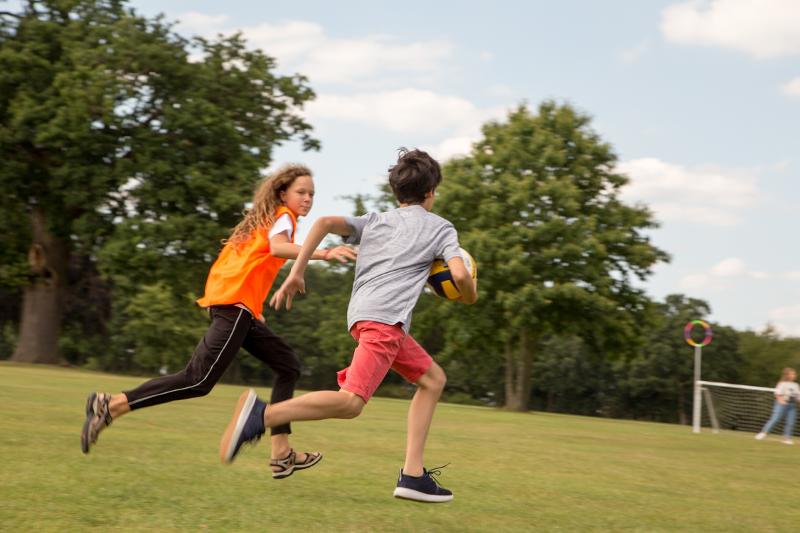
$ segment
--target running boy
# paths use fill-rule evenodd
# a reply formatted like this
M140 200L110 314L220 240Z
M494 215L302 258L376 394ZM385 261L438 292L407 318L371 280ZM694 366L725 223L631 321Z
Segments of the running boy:
M271 368L276 373L271 399L275 403L291 398L300 372L300 362L290 346L266 326L261 312L264 302L278 272L287 259L296 257L301 248L293 243L298 217L307 215L313 204L314 186L310 169L301 165L286 165L261 182L256 189L251 207L228 239L208 275L204 296L197 302L208 309L211 322L209 329L196 348L185 369L178 373L153 379L132 390L116 394L90 393L86 407L86 417L81 436L82 449L85 454L97 440L99 433L114 420L133 410L208 394L242 347ZM271 464L274 479L288 477L293 471L311 467L321 459L321 453L295 453L289 445L289 423L272 426ZM346 262L355 259L355 252L341 245L332 249L311 251L307 258Z
M450 222L430 212L441 177L439 164L425 152L402 150L398 161L389 171L389 182L400 207L383 213L372 213L359 217L323 217L315 222L287 279L269 303L277 309L285 302L288 310L297 292L305 293L304 272L315 248L330 232L347 237L346 242L360 245L348 314L348 328L358 344L349 367L338 373L339 391L317 391L277 404L268 404L257 397L253 390L245 391L239 399L232 418L222 437L219 454L224 462L232 461L243 443L258 439L265 429L293 421L357 417L391 368L418 387L408 412L406 458L393 496L427 502L452 501L453 493L439 485L423 465L423 450L436 405L446 381L444 372L409 334L412 311L425 284L432 261L436 258L445 258L464 303L471 304L477 300L477 288L460 255L456 230Z

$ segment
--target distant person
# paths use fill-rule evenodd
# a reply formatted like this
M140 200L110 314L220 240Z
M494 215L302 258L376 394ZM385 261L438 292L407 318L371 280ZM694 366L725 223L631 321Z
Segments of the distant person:
M204 296L197 303L208 309L211 323L204 337L199 343L185 369L178 373L153 379L132 390L113 395L95 392L88 396L86 408L86 417L81 436L82 451L88 454L90 446L96 443L99 433L115 419L133 410L208 394L235 357L240 348L245 349L272 369L275 374L271 397L273 404L292 398L300 372L300 363L292 348L265 325L262 313L263 305L278 272L287 259L296 259L301 247L293 243L296 233L297 218L307 215L312 206L315 192L311 171L303 165L286 165L257 185L251 207L226 241L207 278ZM289 443L290 426L287 422L271 429L271 467L275 478L288 477L295 470L308 468L316 464L322 457L320 453L294 452ZM348 247L340 246L330 249L313 250L310 259L346 262L355 259L356 253Z
M360 245L347 317L349 331L358 343L349 366L338 373L339 391L315 391L278 404L267 404L251 390L243 392L221 440L220 455L224 462L232 461L243 443L257 440L266 429L293 421L356 417L360 414L391 368L417 387L408 412L405 462L397 480L394 496L424 502L445 502L453 499L452 492L440 486L435 479L440 469L425 469L423 461L423 452L435 409L446 381L445 372L409 334L413 309L424 287L433 261L439 257L446 261L463 303L472 304L477 300L477 287L460 254L457 231L450 222L430 212L435 199L435 192L442 179L439 164L424 151L403 151L389 173L389 183L400 207L381 213L370 213L360 217L322 217L315 222L289 275L269 303L277 309L284 303L289 310L297 292L305 293L304 271L315 247L331 232L346 237L348 243ZM333 490L346 490L340 485Z
M781 419L784 419L784 426L782 443L792 445L793 443L792 436L796 418L796 404L800 396L800 387L796 381L797 375L795 369L787 367L783 369L781 378L774 391L775 399L772 415L763 428L755 437L758 441L764 439Z

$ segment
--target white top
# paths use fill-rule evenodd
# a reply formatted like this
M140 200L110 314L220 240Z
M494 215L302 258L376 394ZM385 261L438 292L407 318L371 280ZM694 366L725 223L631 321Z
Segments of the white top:
M283 213L274 223L270 229L268 233L268 237L271 238L283 232L287 233L288 240L291 241L293 233L293 228L290 217L288 213Z
M797 382L786 381L782 381L777 384L775 391L775 396L781 396L787 401L800 398L800 387Z

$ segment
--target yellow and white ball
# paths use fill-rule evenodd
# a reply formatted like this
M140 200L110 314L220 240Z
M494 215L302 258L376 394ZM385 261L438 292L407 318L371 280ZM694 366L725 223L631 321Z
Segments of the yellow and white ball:
M451 273L447 264L443 259L436 259L432 265L427 282L431 289L439 296L452 300L456 300L461 296L459 291L453 280ZM474 280L477 278L477 265L473 257L464 249L460 248L460 254L464 262L467 269L471 274Z

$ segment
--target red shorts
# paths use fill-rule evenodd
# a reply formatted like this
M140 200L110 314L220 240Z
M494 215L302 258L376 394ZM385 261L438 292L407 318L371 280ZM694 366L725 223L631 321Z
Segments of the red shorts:
M337 373L338 384L343 389L358 395L367 403L390 369L394 370L411 383L415 383L429 368L433 361L429 354L409 335L407 335L399 325L389 325L372 321L358 321L351 329L351 334L358 343L353 356L350 366Z

